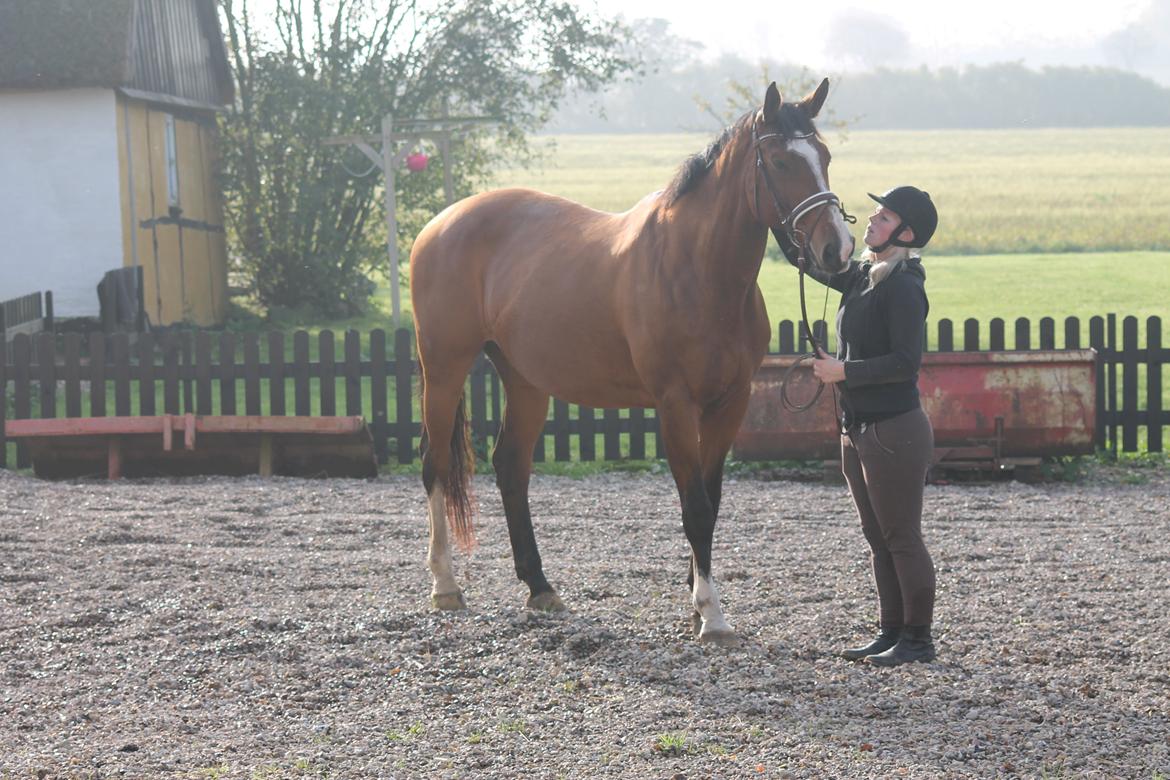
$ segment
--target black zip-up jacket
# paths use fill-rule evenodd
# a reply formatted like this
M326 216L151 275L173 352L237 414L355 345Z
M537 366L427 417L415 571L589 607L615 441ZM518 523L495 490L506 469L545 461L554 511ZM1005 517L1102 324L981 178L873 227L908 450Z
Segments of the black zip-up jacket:
M925 273L918 257L905 260L879 284L871 288L869 281L870 264L852 261L845 270L835 275L813 272L809 276L842 293L837 319L837 357L845 363L845 381L838 384L844 426L881 421L914 409L920 404L917 382L925 337L925 322L929 307L924 285Z

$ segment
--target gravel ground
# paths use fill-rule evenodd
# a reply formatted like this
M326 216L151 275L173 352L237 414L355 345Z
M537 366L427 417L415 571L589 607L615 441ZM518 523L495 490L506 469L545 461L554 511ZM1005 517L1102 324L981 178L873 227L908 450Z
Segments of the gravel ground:
M424 499L417 476L348 481L195 479L51 484L0 471L0 777L389 778L620 777L1170 777L1170 583L1170 482L1164 469L1134 478L1094 478L1079 484L930 486L925 534L939 571L938 662L887 670L837 660L836 649L867 637L874 609L866 549L843 487L787 481L729 480L716 539L715 573L728 617L743 637L737 648L699 646L689 635L689 604L683 583L687 550L669 477L649 474L534 478L532 500L546 571L571 611L555 616L523 610L526 589L515 578L498 495L488 477L478 477L480 547L456 563L471 609L457 614L429 611Z

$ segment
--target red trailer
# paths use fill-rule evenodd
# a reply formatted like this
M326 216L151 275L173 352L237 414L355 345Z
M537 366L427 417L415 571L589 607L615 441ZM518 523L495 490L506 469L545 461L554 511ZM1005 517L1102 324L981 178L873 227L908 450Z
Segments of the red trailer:
M949 468L987 468L999 470L1038 464L1043 457L1093 453L1095 444L1096 353L1092 350L925 353L918 380L923 406L935 429L936 463ZM800 414L784 410L779 391L785 374L798 356L768 355L753 381L751 403L732 452L739 460L840 459L834 395L827 388L814 407ZM808 362L797 367L789 381L788 398L798 403L811 398L817 386Z

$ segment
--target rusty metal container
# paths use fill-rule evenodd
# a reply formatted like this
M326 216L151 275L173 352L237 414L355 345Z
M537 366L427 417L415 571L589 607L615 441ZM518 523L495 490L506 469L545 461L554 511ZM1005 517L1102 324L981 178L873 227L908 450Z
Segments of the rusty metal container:
M1087 454L1094 451L1096 379L1096 353L1090 350L925 353L918 380L922 404L934 427L937 449L993 445L996 457L1036 457ZM835 398L827 387L814 407L800 414L784 410L779 391L786 371L797 361L797 356L768 355L754 378L748 411L732 449L734 457L741 460L830 459L839 457ZM797 368L789 382L788 397L797 404L810 400L817 386L808 361Z

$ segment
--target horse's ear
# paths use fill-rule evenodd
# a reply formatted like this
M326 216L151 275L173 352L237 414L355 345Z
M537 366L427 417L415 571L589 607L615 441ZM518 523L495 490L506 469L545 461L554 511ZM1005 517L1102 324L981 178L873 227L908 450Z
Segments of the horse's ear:
M771 123L779 117L780 108L783 103L783 99L779 90L774 80L767 88L763 109L763 116L765 123Z
M820 111L828 95L829 83L828 78L824 78L818 87L801 101L799 105L810 119L815 118Z

